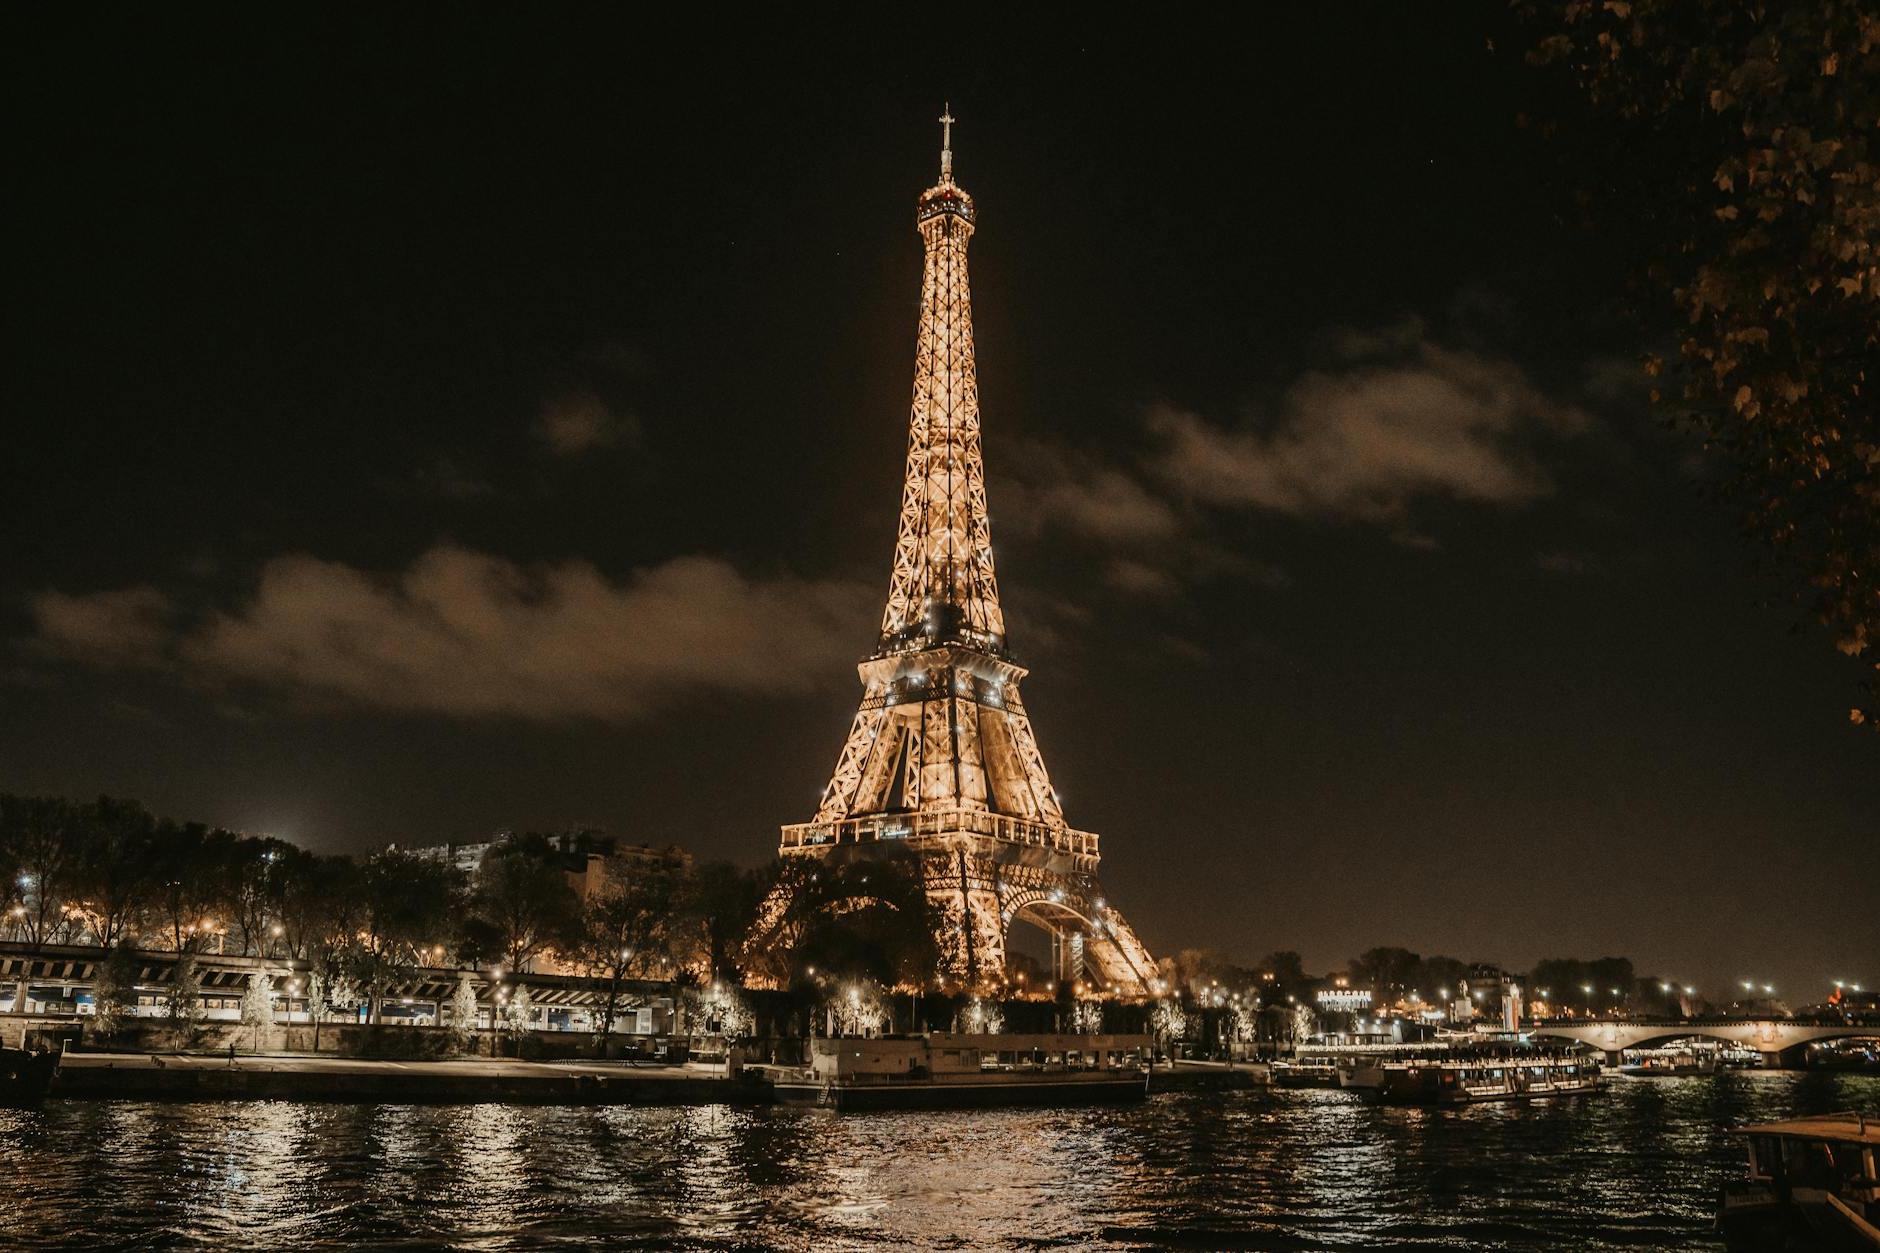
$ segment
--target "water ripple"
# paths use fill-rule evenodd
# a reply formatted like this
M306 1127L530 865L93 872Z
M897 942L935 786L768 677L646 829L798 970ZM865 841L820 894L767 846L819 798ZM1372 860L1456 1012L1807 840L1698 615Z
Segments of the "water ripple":
M1600 1095L1446 1111L1375 1107L1345 1093L1304 1091L1158 1097L1135 1109L836 1115L776 1109L675 1109L51 1102L41 1111L0 1111L5 1240L43 1249L530 1249L572 1247L723 1249L1021 1248L1650 1250L1719 1247L1710 1228L1715 1187L1739 1151L1721 1129L1750 1120L1852 1107L1880 1113L1880 1078L1815 1074L1736 1074L1675 1080L1617 1081Z

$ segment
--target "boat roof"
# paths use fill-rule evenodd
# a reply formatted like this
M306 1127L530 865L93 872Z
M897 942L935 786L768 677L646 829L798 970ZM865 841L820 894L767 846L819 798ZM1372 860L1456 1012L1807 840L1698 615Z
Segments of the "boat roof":
M1745 1126L1737 1129L1739 1134L1785 1136L1830 1141L1880 1145L1880 1119L1855 1113L1840 1113Z

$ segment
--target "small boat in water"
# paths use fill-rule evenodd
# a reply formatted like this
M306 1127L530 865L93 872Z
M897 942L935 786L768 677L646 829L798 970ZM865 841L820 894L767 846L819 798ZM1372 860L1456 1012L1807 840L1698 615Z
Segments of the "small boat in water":
M1725 1184L1720 1200L1717 1224L1728 1249L1741 1253L1795 1250L1880 1250L1880 1121L1852 1112L1747 1126L1738 1132L1747 1138L1747 1169L1743 1177Z
M1020 1104L1082 1104L1139 1101L1145 1097L1152 1040L1145 1035L1002 1035L934 1033L916 1036L875 1038L843 1037L814 1039L808 1067L763 1066L780 1102L848 1110L957 1108Z
M1340 1086L1340 1077L1336 1060L1333 1056L1299 1057L1291 1061L1275 1061L1269 1068L1270 1083L1276 1087L1289 1089L1312 1088L1334 1088Z
M1616 1072L1623 1076L1635 1078L1652 1078L1685 1077L1715 1073L1723 1065L1718 1052L1713 1049L1701 1054L1693 1049L1643 1049L1633 1051L1634 1060L1619 1066Z
M47 1051L0 1048L0 1107L24 1107L38 1104L45 1096L58 1069L59 1055Z
M1518 1055L1470 1056L1385 1063L1371 1090L1386 1103L1441 1105L1459 1105L1485 1101L1526 1099L1591 1092L1599 1086L1599 1064L1590 1057L1546 1054Z

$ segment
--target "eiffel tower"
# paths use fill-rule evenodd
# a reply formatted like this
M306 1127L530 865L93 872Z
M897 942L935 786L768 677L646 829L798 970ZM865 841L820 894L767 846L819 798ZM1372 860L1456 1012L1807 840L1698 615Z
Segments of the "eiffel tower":
M977 220L973 200L952 178L951 111L944 112L939 182L920 196L915 219L925 251L908 453L891 581L876 651L859 665L864 694L813 822L783 826L780 852L784 857L854 855L896 844L917 851L936 924L942 976L969 989L995 985L1005 978L1007 935L1017 923L1037 927L1050 935L1054 979L1088 981L1100 991L1135 997L1147 993L1155 964L1122 916L1107 903L1098 881L1099 837L1068 826L1039 750L1019 689L1028 672L1009 655L990 542L966 253Z

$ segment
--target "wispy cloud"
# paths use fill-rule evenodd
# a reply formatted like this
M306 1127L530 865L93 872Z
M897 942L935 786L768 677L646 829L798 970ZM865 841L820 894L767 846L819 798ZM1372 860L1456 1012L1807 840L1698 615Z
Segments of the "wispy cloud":
M1537 554L1534 561L1536 568L1549 573L1568 576L1589 575L1600 575L1606 573L1603 564L1589 552L1572 549L1562 549Z
M1149 468L1156 478L1187 499L1211 506L1251 508L1298 516L1399 524L1419 497L1439 497L1516 507L1552 493L1553 487L1534 451L1538 442L1586 430L1591 420L1581 409L1546 396L1514 363L1441 346L1402 328L1393 332L1346 333L1339 343L1345 357L1338 367L1304 373L1285 390L1275 410L1228 428L1169 405L1152 410L1148 426L1162 443Z
M58 655L104 665L144 666L161 664L174 632L174 608L169 597L153 586L145 585L75 596L49 590L32 597L31 606L40 642Z
M1293 379L1269 405L1227 424L1166 403L1147 408L1134 455L1104 459L1084 450L1036 442L1020 447L994 491L1002 532L1013 522L1021 535L1053 531L1085 540L1102 552L1102 580L1116 592L1165 598L1198 581L1244 578L1271 589L1289 585L1287 572L1223 539L1219 521L1242 510L1377 526L1402 547L1433 550L1442 546L1416 516L1419 501L1444 498L1513 509L1549 496L1555 488L1543 464L1551 445L1587 432L1594 422L1578 405L1550 396L1512 361L1434 342L1422 322L1413 319L1376 328L1335 330L1326 336L1328 362Z
M1118 558L1107 564L1103 575L1110 586L1129 593L1148 596L1173 596L1181 590L1181 581L1170 571L1135 559Z
M1182 533L1186 524L1177 506L1126 470L1078 452L1045 443L1033 442L1018 446L1009 458L1011 476L996 484L1000 524L1015 523L1026 533L1054 530L1121 545L1166 541Z
M873 589L846 582L747 577L722 560L680 557L614 583L585 561L527 568L499 557L443 545L426 552L405 570L387 575L302 555L278 557L264 566L251 596L232 609L188 617L152 587L75 596L45 591L32 600L41 649L87 663L157 668L209 686L242 686L338 704L462 716L508 716L539 720L590 718L619 721L641 717L686 691L758 692L802 687L839 670L857 649L856 624L869 621Z
M582 390L561 395L544 406L535 423L534 432L538 440L552 453L559 456L572 456L602 448L636 444L640 433L637 421L630 415L616 413L594 392Z
M440 456L419 468L414 477L418 491L448 500L465 501L480 499L494 495L496 490L493 484L485 477L458 460L448 456Z

